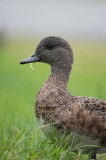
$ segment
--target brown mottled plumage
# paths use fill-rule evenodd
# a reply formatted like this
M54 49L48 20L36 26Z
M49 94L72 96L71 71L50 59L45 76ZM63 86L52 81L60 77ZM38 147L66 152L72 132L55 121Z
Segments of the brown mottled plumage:
M47 124L51 122L55 123L55 125L53 125L56 130L56 136L60 138L62 134L62 133L66 132L66 135L73 134L71 135L75 137L75 144L79 143L79 138L82 144L91 145L97 145L101 147L96 149L98 153L106 153L106 101L88 97L82 97L74 96L69 93L67 89L67 84L69 79L70 71L72 70L73 60L73 54L72 50L70 46L66 41L61 38L57 37L45 37L39 44L36 50L36 53L29 58L25 60L22 61L21 64L33 62L37 61L47 63L51 65L51 74L48 79L40 90L36 97L35 106L35 112L38 120L41 125L43 124ZM51 136L51 130L50 126L48 126L43 129L46 135L49 137ZM69 140L69 143L71 143L72 136Z

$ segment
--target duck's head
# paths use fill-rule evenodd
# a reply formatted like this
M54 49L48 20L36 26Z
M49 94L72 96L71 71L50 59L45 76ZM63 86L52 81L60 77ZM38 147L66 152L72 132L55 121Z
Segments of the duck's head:
M47 37L41 40L41 41L38 45L34 54L30 57L20 62L20 64L23 64L37 62L41 62L50 64L52 69L52 72L56 74L55 72L62 72L59 74L61 74L66 71L66 72L70 72L71 68L72 68L73 60L73 53L71 48L67 41L66 41L63 39L59 37L56 37L52 36L54 37L48 36L50 37Z

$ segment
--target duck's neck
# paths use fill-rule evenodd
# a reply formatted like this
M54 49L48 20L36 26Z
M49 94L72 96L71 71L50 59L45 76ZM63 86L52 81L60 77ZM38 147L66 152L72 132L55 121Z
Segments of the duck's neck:
M65 87L66 89L67 85L67 84L69 80L70 72L71 70L69 66L64 68L65 67L61 68L63 67L52 66L51 69L51 74L49 78L51 79L52 78L55 84L56 82L58 86L59 84L61 88L61 85Z

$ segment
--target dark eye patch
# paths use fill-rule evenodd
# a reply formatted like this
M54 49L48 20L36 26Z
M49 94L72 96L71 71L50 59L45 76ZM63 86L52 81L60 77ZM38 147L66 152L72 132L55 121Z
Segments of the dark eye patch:
M53 49L53 45L49 44L48 45L47 43L46 48L49 50Z

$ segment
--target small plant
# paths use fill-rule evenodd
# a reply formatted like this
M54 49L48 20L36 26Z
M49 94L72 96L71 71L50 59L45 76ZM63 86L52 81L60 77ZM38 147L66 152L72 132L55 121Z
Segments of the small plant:
M84 151L87 147L91 147L92 146L78 144L74 146L73 143L68 147L68 139L72 136L70 135L66 138L65 132L63 135L59 141L59 139L55 137L55 131L52 127L52 132L53 138L52 136L52 141L48 140L43 134L41 130L42 129L46 127L50 126L50 124L48 124L45 126L38 127L35 131L28 130L22 130L14 126L13 127L9 121L7 121L7 122L3 120L0 124L1 133L0 136L0 158L1 160L20 159L26 160L26 159L45 160L87 160L89 159L89 155L83 155ZM106 154L102 155L100 155L98 156L98 160L105 160L106 156Z

